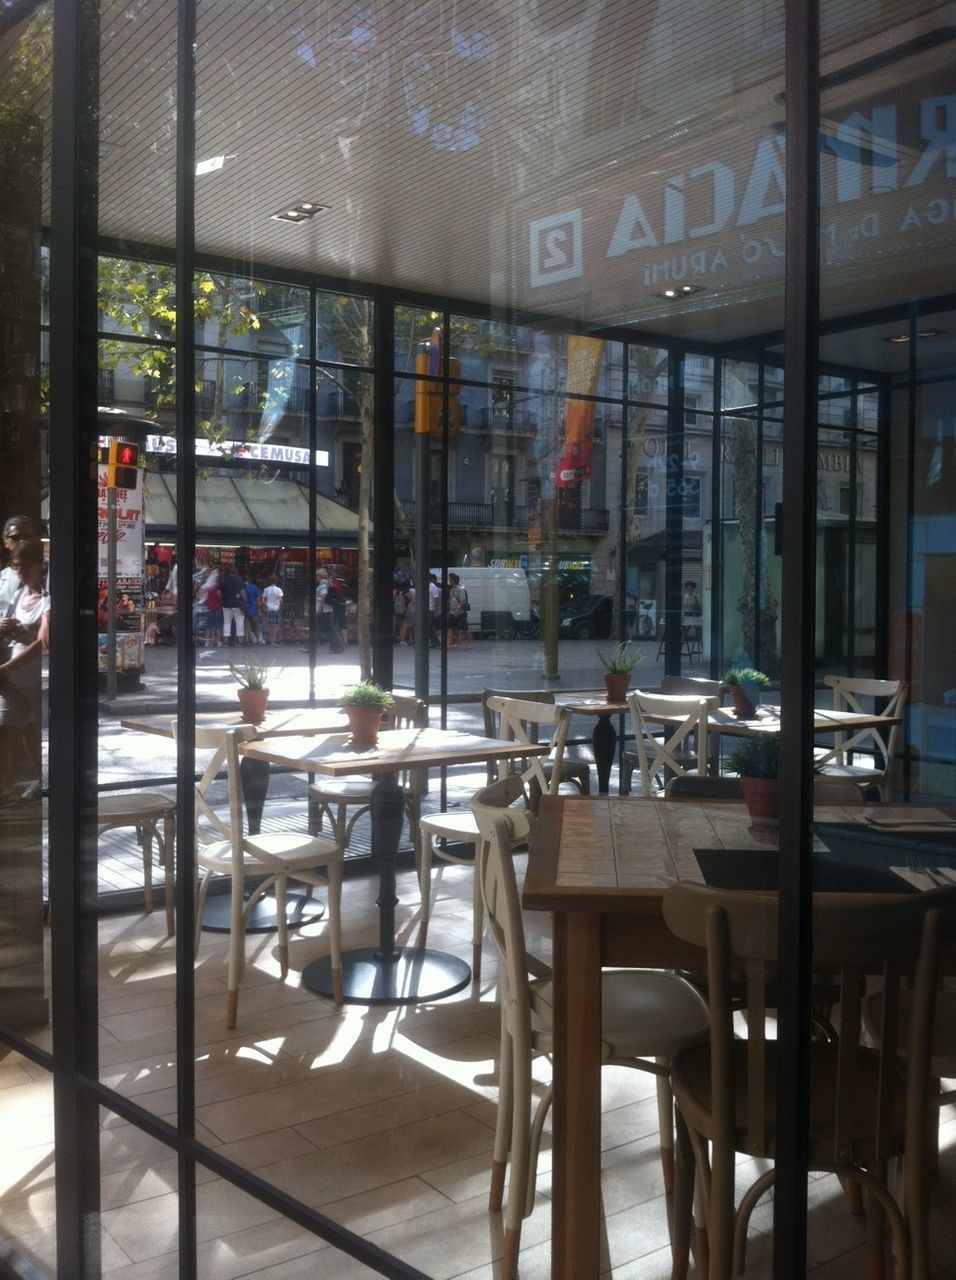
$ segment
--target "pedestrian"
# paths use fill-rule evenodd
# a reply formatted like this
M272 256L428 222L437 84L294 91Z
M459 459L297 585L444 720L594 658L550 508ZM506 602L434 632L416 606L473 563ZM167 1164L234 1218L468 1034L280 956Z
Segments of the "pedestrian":
M328 598L331 604L333 627L338 643L335 651L340 651L348 646L349 640L347 617L347 604L348 588L340 566L334 564L330 569Z
M632 590L628 590L626 597L624 613L624 618L626 639L630 641L635 639L637 620L638 601L636 595Z
M430 648L439 648L441 641L442 617L442 592L436 574L432 573L429 576L429 605L430 627Z
M331 652L335 653L340 651L341 647L340 639L336 634L332 606L330 598L330 578L328 570L323 566L317 570L317 580L315 600L315 607L318 620L317 629L317 643L327 643Z
M473 648L473 639L468 624L469 605L467 591L461 584L460 576L456 573L450 573L448 577L448 647L458 647Z
M4 523L2 536L5 554L9 557L15 544L26 539L35 539L39 534L35 523L30 517L23 515L11 515ZM7 611L21 585L18 574L9 562L0 572L0 618L6 616Z
M200 596L205 613L206 647L217 647L221 645L223 630L223 606L219 580L220 576L218 567L214 565L200 587Z
M7 647L5 659L0 665L0 807L38 796L42 785L42 759L40 733L41 683L41 656L47 650L50 600L44 588L43 548L39 538L30 538L14 543L11 564L20 585L0 624L0 633ZM17 747L20 743L33 775L26 789L20 792L14 785L17 768Z
M263 645L267 644L261 620L262 602L262 594L258 581L254 575L249 575L245 585L245 621L249 645Z
M408 639L408 591L409 585L407 579L399 579L393 588L393 639L398 644L402 644Z
M278 646L281 623L281 619L284 594L276 578L273 574L269 579L268 583L262 593L263 604L265 609L265 618L268 641L273 646Z
M218 586L222 597L223 635L224 642L228 644L241 644L245 642L246 594L244 582L232 562L227 562Z

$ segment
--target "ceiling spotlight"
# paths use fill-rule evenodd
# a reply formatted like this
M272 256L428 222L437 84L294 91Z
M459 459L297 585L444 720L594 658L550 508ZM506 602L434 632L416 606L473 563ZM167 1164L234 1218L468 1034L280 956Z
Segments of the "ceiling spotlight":
M703 291L703 287L686 284L679 286L671 286L663 290L659 296L669 300L673 300Z
M313 217L319 212L328 211L329 207L313 201L302 201L297 204L287 207L280 211L271 215L271 219L296 223L302 222Z
M917 339L929 340L944 336L946 335L947 331L939 329L925 329L916 331ZM903 332L895 334L886 335L883 340L895 344L908 344L910 341L910 336L908 332Z

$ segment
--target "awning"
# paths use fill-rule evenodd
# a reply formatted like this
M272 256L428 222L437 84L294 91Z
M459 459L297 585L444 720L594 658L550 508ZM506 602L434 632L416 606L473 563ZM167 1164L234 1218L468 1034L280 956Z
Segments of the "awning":
M281 477L266 481L247 475L227 476L217 475L196 479L196 537L198 542L229 543L261 543L306 546L309 540L308 493L307 486ZM176 476L165 472L147 472L144 477L145 528L147 540L174 540L176 532ZM334 543L354 543L357 537L358 518L355 512L321 493L317 496L316 529Z

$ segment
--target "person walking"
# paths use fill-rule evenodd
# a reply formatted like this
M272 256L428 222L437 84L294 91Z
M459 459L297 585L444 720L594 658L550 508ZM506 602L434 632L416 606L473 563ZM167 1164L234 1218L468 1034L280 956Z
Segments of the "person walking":
M261 619L262 603L262 593L258 582L254 575L250 575L245 584L245 621L248 634L248 644L253 645L263 645L267 644Z
M41 657L48 647L50 598L44 588L43 548L38 537L13 544L11 565L21 584L0 625L0 635L8 646L7 658L0 665L0 808L39 796L42 784L42 757L40 733L41 697ZM17 769L17 745L19 741L33 775L24 791L14 786Z
M262 594L265 611L265 622L269 643L273 646L277 646L279 642L284 594L275 576L271 576Z
M460 575L450 572L448 579L448 626L449 632L448 647L464 647L471 650L474 643L468 624L469 605L467 591L461 584Z
M223 631L224 642L230 644L241 644L245 642L246 591L244 582L232 562L228 562L219 584L222 599Z
M323 566L318 569L315 602L316 613L318 618L317 639L319 643L328 643L330 653L341 652L341 640L336 631L330 592L330 576L328 570Z
M429 586L430 648L439 648L441 641L442 615L442 592L436 574L432 573L429 576Z

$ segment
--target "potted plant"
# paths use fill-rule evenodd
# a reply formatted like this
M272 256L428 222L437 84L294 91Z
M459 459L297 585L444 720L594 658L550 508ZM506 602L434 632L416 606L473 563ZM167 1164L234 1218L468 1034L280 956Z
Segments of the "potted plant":
M736 716L741 719L752 719L756 713L755 700L759 690L766 688L770 682L766 674L750 667L736 667L729 670L724 677L724 682L729 688Z
M642 660L643 654L630 652L623 641L608 655L598 652L599 659L606 669L604 677L609 702L621 702L625 699L632 671Z
M743 739L729 754L728 763L731 769L737 773L753 826L774 828L778 825L779 809L779 739L777 734L766 733L753 735Z
M387 711L392 705L392 694L374 682L365 680L349 688L343 696L342 705L349 719L351 732L351 743L356 746L365 747L376 745L383 712Z
M264 719L270 690L268 684L271 668L267 662L251 658L241 665L230 664L229 670L239 683L238 698L241 712L244 722L258 725Z

